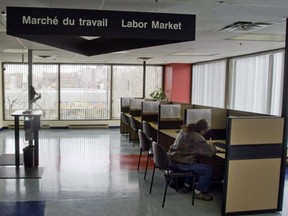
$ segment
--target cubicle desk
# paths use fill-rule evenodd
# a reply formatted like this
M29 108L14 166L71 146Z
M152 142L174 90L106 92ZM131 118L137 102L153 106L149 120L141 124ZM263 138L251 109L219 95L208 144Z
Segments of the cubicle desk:
M34 163L35 167L38 167L39 163L39 136L40 122L40 118L43 113L41 110L34 110L30 113L23 113L24 110L18 110L11 114L14 118L15 132L15 163L16 167L19 167L20 163L20 158L19 139L20 139L19 134L19 123L20 117L26 117L33 118L33 126L34 144L32 143L33 144L35 148L34 155Z
M285 167L282 166L282 161L286 159L282 157L284 151L283 144L284 118L268 116L259 116L257 117L240 117L242 118L232 117L228 118L226 146L226 153L217 153L215 159L217 158L216 169L218 168L220 160L225 162L225 169L223 187L222 215L240 215L255 213L264 213L282 211L283 194L281 192L284 187L285 177ZM166 151L174 141L177 135L178 129L159 129L160 138L160 144L165 146Z
M158 123L156 122L149 122L149 123L152 127L154 129L157 131L158 131Z
M226 153L219 153L217 152L215 156L218 157L216 158L214 157L212 160L206 157L204 157L200 158L200 161L203 162L210 164L215 168L216 166L216 170L214 169L215 170L214 177L215 180L221 180L223 179L224 169L224 162L226 155ZM162 129L164 130L160 130L161 141L163 141L164 142L160 143L164 148L167 152L169 149L170 145L172 145L180 131L180 129ZM212 140L212 142L219 142L224 143L227 141L223 140Z
M137 124L141 124L142 121L141 116L134 116L134 118L137 123Z
M158 143L162 145L165 150L168 151L170 146L171 145L172 145L174 141L177 134L175 135L174 133L176 133L175 131L180 131L183 124L183 120L181 119L162 119L158 122L157 141ZM173 134L173 130L174 132Z
M143 113L142 111L141 119L142 117L142 121L151 122L157 122L158 120L158 113Z
M122 116L121 114L120 119L120 134L125 134L129 133L129 127L123 123ZM127 112L123 112L125 116L127 116L128 118L129 113Z
M284 118L268 116L256 117L232 117L228 118L228 132L226 160L226 170L224 184L224 193L222 211L223 215L236 214L244 214L272 212L281 211L283 199L281 192L285 176L285 167L282 166L283 144Z
M129 114L135 117L141 117L141 109L130 109Z

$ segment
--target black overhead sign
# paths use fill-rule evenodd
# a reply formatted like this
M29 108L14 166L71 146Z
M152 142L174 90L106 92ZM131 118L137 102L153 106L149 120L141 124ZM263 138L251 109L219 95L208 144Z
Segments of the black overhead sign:
M93 55L145 47L195 40L195 15L172 14L162 13L133 12L95 10L58 9L50 8L7 7L7 34L49 45L86 55ZM87 40L79 36L88 36L99 37L93 40Z

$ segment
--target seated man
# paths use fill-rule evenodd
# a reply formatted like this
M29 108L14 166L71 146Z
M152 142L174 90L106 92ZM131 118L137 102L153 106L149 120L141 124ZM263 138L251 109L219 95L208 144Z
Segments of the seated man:
M198 155L208 156L211 157L217 153L217 147L207 142L203 136L208 130L208 126L207 121L203 119L195 123L189 124L188 126L184 126L176 138L174 142L170 147L168 154L170 158L171 162L171 168L176 170L187 171L187 172L192 171L199 175L199 180L196 186L195 191L195 198L205 200L212 200L213 196L207 193L208 191L210 182L212 178L213 172L212 167L206 164L201 164L197 163L197 159ZM183 188L183 192L188 192L191 188L192 178L187 178Z

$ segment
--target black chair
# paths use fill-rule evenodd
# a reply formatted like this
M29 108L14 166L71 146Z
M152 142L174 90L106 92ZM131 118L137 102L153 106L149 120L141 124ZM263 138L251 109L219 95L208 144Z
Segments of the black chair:
M129 119L122 111L121 114L121 118L120 116L121 120L121 125L122 123L121 128L122 128L121 133L126 136L126 139L128 139L129 133Z
M130 130L129 136L130 140L129 140L130 142L133 141L133 148L135 145L136 140L138 140L138 129L141 129L137 127L134 117L131 115L129 115L129 126L130 124L129 132Z
M152 192L152 188L153 184L155 169L156 167L160 170L164 172L165 182L166 182L164 195L162 205L163 208L165 202L167 190L168 185L173 178L176 178L176 182L179 177L191 177L193 178L192 189L193 193L192 194L192 205L194 205L194 198L195 192L194 194L195 186L195 178L196 176L194 172L186 172L175 170L171 170L169 166L170 162L169 158L166 152L161 145L156 143L157 142L153 142L152 145L153 153L154 165L151 182L150 189L150 193Z
M141 129L138 130L138 134L140 145L140 151L139 158L138 162L137 171L139 171L139 169L142 153L145 152L147 156L146 163L144 178L145 180L146 178L147 170L148 166L148 162L150 158L151 160L153 156L153 154L151 150L151 143L147 136L144 133Z
M143 131L147 137L151 140L151 145L152 143L152 141L157 141L155 138L154 134L153 130L154 132L154 130L151 125L147 122L146 121L142 121L142 125Z

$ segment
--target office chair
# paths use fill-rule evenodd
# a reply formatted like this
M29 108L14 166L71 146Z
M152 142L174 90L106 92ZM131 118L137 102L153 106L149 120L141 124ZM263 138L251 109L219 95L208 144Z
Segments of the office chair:
M147 122L146 121L142 121L142 125L143 131L147 137L151 140L151 145L152 143L152 141L157 141L155 138L153 131L153 129L151 125ZM151 146L152 148L152 145Z
M127 116L122 112L121 113L122 130L122 134L126 136L126 139L128 139L129 133L129 120Z
M153 153L154 165L151 182L150 189L150 193L152 192L152 188L153 184L155 169L156 167L163 172L164 172L165 182L166 182L164 194L163 199L162 206L164 209L164 205L166 197L167 189L168 185L173 178L176 178L176 182L179 177L191 177L193 178L192 187L193 192L192 195L192 205L194 205L194 199L195 191L194 193L195 187L195 178L196 176L194 172L186 172L175 170L171 170L169 166L170 163L169 158L166 152L161 145L156 143L157 142L153 142L152 145Z
M139 140L140 144L140 151L139 158L138 162L137 171L139 171L140 162L142 154L142 152L145 152L147 154L146 165L145 170L144 179L146 179L147 170L148 166L148 162L150 158L151 160L153 156L153 154L151 150L151 143L148 138L140 128L138 131Z
M138 134L136 133L138 133L138 129L141 129L137 127L134 117L131 115L129 115L129 122L130 128L129 130L131 134L129 136L130 140L129 141L130 143L133 139L133 148L135 145L135 143L137 139Z

